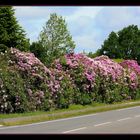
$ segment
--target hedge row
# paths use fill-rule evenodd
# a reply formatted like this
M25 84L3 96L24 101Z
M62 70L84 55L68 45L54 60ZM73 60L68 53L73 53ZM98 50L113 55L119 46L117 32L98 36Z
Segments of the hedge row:
M22 52L14 48L10 48L6 53L0 53L0 113L7 113L24 112L40 110L44 110L46 111L54 109L63 108L68 108L70 104L80 104L84 105L93 103L94 102L112 103L124 100L128 100L135 99L140 97L140 90L139 86L140 80L140 67L136 61L132 60L125 60L120 63L115 62L106 56L102 56L92 59L88 57L83 54L69 54L59 58L52 63L51 68L48 69L40 60L35 57L33 53L26 52Z

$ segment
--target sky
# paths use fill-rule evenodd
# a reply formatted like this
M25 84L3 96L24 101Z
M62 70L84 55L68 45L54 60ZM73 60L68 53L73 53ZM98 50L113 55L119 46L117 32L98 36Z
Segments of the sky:
M111 31L113 31L117 32L125 27L126 27L133 24L138 26L140 29L140 6L14 6L15 11L15 15L19 23L23 28L26 32L28 38L30 38L30 42L37 41L38 39L39 34L45 25L49 18L51 13L56 13L64 18L67 24L67 28L76 44L75 52L78 53L85 51L83 52L95 52L100 48L103 43L105 39L107 39Z

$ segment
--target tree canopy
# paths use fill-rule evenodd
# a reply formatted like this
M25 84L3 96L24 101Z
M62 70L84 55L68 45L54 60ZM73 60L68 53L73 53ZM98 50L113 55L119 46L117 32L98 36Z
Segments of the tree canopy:
M62 18L62 16L58 16L56 13L52 13L51 15L50 13L50 17L49 19L46 23L41 32L39 36L39 40L37 42L33 42L30 49L32 51L35 46L36 46L37 51L38 51L37 46L41 48L41 52L37 52L35 53L35 49L34 52L38 58L40 58L46 65L50 65L53 60L58 58L63 55L67 53L72 53L74 52L75 44L73 40L72 39L72 35L71 37L70 33L67 28L67 23L66 25L65 19ZM44 51L42 55L39 53L42 53L42 47Z
M101 55L106 55L110 57L111 58L117 58L130 59L134 59L140 62L140 31L137 26L138 25L129 25L129 26L124 28L116 33L112 31L109 35L109 36L104 42L101 48L101 49L98 50L100 56Z
M6 6L8 7L0 7L0 44L4 44L0 46L3 46L4 45L10 48L11 47L17 48L23 51L25 51L29 50L29 41L26 37L25 31L22 28L18 23L18 21L17 21L15 16L13 15L15 14L14 9L10 6Z

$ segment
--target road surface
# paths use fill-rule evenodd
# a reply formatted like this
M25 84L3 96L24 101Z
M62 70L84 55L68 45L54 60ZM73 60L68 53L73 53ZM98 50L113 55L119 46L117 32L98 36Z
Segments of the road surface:
M0 134L140 134L140 106L136 106L138 107L134 107L109 111L93 114L75 117L50 121L25 125L17 126L9 126L11 127L0 126Z

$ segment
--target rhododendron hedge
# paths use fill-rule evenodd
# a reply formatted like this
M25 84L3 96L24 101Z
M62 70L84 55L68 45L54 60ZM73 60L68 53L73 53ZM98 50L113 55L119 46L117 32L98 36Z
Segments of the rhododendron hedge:
M139 90L138 85L139 74L137 73L133 70L123 66L117 63L110 59L106 56L102 56L92 59L88 57L83 54L70 54L64 56L57 60L56 60L52 66L53 67L62 71L65 71L71 78L78 92L76 92L75 91L75 95L78 93L78 103L82 104L86 104L90 103L94 101L99 102L111 103L116 101L120 101L124 99L133 99L137 96L136 95L138 88ZM137 66L138 68L138 63Z
M24 112L31 111L44 110L46 111L54 109L63 108L68 108L72 104L80 104L84 105L94 103L92 102L111 103L126 100L140 98L140 92L139 88L140 78L140 67L136 61L132 60L125 60L120 63L115 62L106 56L100 56L92 59L83 54L68 54L56 60L51 64L51 68L47 68L39 59L37 59L33 53L26 52L22 52L14 48L10 48L7 53L0 54L0 113Z

